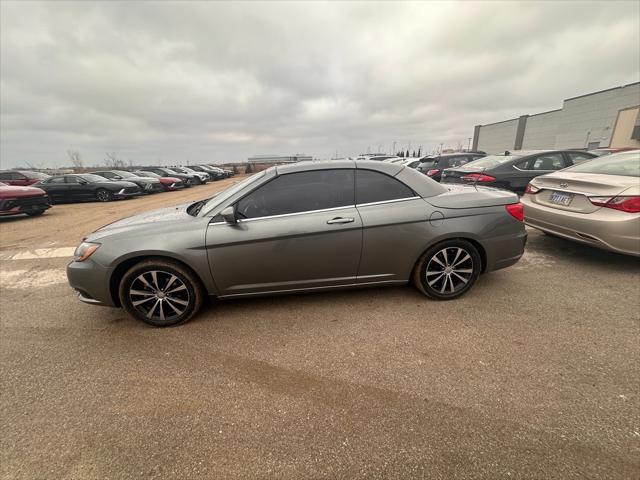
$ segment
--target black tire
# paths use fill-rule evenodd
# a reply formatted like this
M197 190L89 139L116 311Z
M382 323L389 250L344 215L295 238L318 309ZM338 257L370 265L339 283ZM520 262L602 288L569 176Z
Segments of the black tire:
M31 210L33 211L25 212L28 216L33 217L39 216L43 214L46 210Z
M429 248L419 259L414 269L413 276L413 282L422 293L430 298L441 300L450 300L458 298L466 293L473 285L479 277L482 267L481 257L476 247L468 241L460 239L453 239L441 242Z
M152 326L163 327L172 326L187 322L198 312L203 302L204 290L198 278L191 270L176 262L162 259L153 259L140 262L129 269L122 278L119 289L119 297L121 304L130 315ZM148 284L144 285L143 274Z
M203 183L200 177L196 176L194 180L194 185L196 185L197 186L202 184Z
M112 201L113 199L113 194L111 191L104 189L101 188L96 191L96 200L101 202L105 202Z

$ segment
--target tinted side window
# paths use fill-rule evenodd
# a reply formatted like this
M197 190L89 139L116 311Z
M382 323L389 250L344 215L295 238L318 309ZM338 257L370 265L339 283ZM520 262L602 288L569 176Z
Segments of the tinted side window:
M551 153L547 154L544 154L531 159L528 166L528 170L541 170L545 171L554 170L559 170L565 168L564 160L561 153Z
M110 172L103 172L99 174L101 176L109 179L113 179L116 175L114 173Z
M414 192L404 184L398 180L382 173L369 170L357 169L356 174L356 204L360 204L383 201L407 198L415 196Z
M257 189L239 201L236 205L236 212L242 218L254 218L275 215L318 210L353 205L354 201L354 172L351 168L336 170L323 170L286 174L278 177Z
M65 183L75 184L80 183L78 177L69 176L65 177Z
M577 164L593 159L593 156L590 155L585 153L572 152L568 152L566 153L570 160L569 164Z
M10 180L11 178L10 172L0 172L0 180Z
M64 183L65 179L64 177L53 177L49 179L48 178L47 183Z

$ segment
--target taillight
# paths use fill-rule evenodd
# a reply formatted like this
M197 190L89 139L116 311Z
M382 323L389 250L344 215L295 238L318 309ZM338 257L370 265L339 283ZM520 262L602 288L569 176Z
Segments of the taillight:
M524 207L522 203L515 203L513 204L509 204L505 206L506 209L509 214L519 221L524 221Z
M427 176L433 176L440 172L440 170L438 169L432 169L428 171L427 172Z
M536 187L530 183L526 186L524 194L537 194L540 190L540 188Z
M617 197L588 197L592 204L598 206L622 211L630 213L640 213L640 196L619 196Z
M476 182L492 182L496 180L494 176L493 178L492 176L479 173L472 173L470 174L464 175L462 178L463 181Z

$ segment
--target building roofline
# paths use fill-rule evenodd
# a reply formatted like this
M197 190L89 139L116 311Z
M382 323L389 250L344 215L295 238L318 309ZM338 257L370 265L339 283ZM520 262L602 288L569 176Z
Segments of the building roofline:
M629 84L618 86L606 89L581 95L564 99L565 102L568 101L577 99L606 92L624 88L631 86L640 84L640 82L634 82Z
M482 124L478 125L478 126L482 127L495 125L508 122L515 121L519 120L520 117L516 117L514 118L505 120L491 123L486 124Z
M529 117L533 117L537 116L551 113L556 112L562 111L562 108L558 108L558 109L551 110L534 114L529 115Z

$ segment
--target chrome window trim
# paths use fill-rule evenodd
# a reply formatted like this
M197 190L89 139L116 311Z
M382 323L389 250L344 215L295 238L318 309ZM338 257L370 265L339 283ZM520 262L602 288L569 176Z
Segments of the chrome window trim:
M400 199L396 199L383 201L337 207L307 211L295 212L291 213L267 216L244 219L238 219L238 223L248 223L253 221L294 216L313 213L318 213L336 211L352 208L367 206L380 205L384 204L395 203L418 199L423 198L419 196L415 196L413 197L408 197ZM211 222L209 225L213 226L218 225L232 225L225 221L221 222Z
M357 204L354 206L359 207L360 207L376 205L380 205L384 204L401 202L418 199L423 198L419 196L414 196L412 197L407 197L399 199L395 199L382 201L372 202Z
M342 210L351 208L355 208L355 205L346 205L348 206L335 207L326 209L322 209L307 211L296 212L283 214L259 217L250 218L246 219L238 219L238 223L248 223L254 221L267 219L280 218L292 216L296 216L305 214L314 213L328 212ZM221 224L232 225L227 222L213 222L209 225L217 225Z

